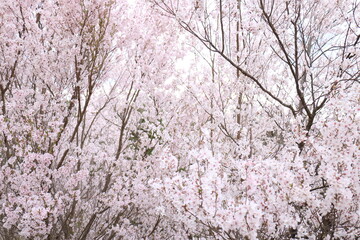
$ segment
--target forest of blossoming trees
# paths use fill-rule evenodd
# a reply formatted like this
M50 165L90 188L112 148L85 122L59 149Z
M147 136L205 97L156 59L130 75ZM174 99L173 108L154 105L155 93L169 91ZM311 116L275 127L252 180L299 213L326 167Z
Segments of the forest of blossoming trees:
M251 240L306 239L323 240L360 239L360 2L356 0L6 0L0 0L0 240L45 239L49 240L172 239L204 239Z

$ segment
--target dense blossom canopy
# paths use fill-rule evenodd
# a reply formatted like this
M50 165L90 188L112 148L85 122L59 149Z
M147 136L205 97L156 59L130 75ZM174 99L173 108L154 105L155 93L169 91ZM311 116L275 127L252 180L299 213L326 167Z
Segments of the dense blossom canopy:
M1 0L0 7L0 239L268 239L360 239L360 232L360 3L354 0L130 0Z

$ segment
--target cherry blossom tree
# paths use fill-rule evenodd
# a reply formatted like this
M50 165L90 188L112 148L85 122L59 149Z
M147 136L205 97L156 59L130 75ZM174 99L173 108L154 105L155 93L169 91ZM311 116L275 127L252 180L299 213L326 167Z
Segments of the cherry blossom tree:
M102 239L125 238L138 239L158 234L166 236L171 234L171 230L155 233L161 220L158 212L153 209L156 199L149 193L146 184L149 177L156 173L156 169L149 169L153 162L147 158L160 152L164 143L161 134L169 120L166 115L160 116L160 103L171 97L171 93L163 94L167 87L163 83L168 78L175 58L180 56L180 48L171 55L166 54L167 47L173 49L177 42L177 31L167 28L165 18L152 18L150 5L138 2L94 1L8 1L2 2L0 9L1 47L1 123L0 154L1 158L0 185L0 234L3 239ZM161 42L171 42L165 46ZM166 224L163 229L172 227Z
M359 181L358 157L359 153L359 115L359 71L358 48L359 37L358 26L358 2L337 1L189 1L180 5L178 1L154 0L153 4L160 12L173 20L212 53L206 58L211 64L209 69L220 81L216 89L211 78L205 79L205 84L213 86L203 88L193 97L203 108L203 114L208 116L213 128L207 128L213 137L215 129L226 138L214 140L222 147L213 151L211 140L205 145L191 146L193 154L186 157L193 160L184 174L173 176L171 182L177 186L172 195L178 196L176 209L182 208L179 218L190 218L194 221L186 224L193 231L191 237L209 237L227 239L278 239L301 238L328 239L356 239L359 235L358 201ZM227 72L214 71L214 65ZM214 104L218 95L220 104ZM230 156L228 149L234 149Z

